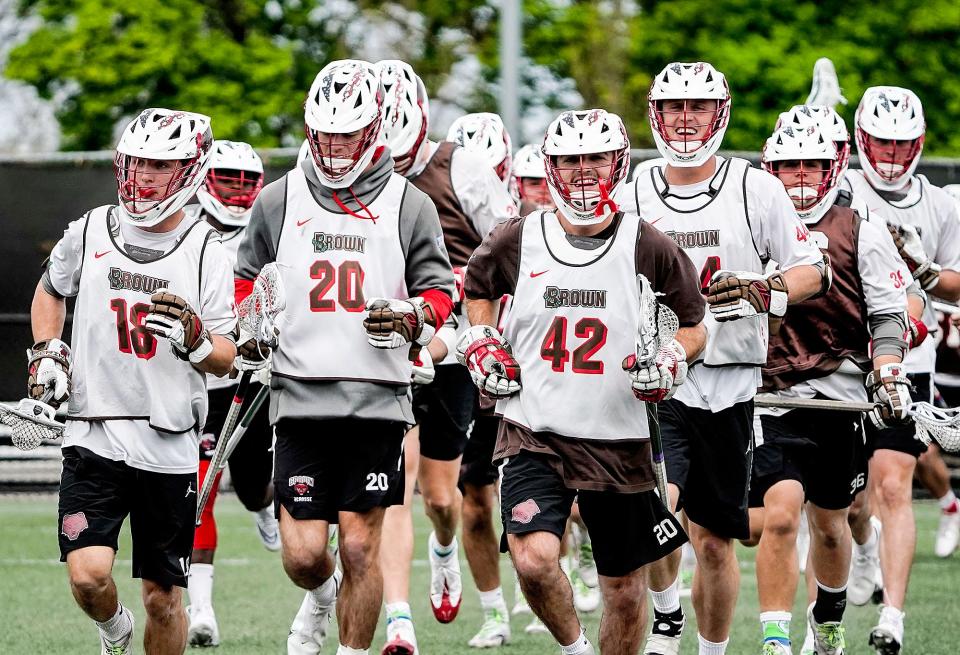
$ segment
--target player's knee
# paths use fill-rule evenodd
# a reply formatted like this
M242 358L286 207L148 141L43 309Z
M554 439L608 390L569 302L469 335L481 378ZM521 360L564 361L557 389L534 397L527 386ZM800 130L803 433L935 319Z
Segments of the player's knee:
M511 551L514 567L523 584L536 586L547 579L554 570L559 568L559 563L546 556L537 550L529 548L521 548Z
M733 545L731 540L710 534L700 536L696 549L698 561L698 564L706 568L720 568L726 565L733 552Z
M764 508L763 532L768 533L772 536L787 540L791 539L795 539L799 528L800 516L789 508L773 506Z
M904 481L898 476L887 476L880 480L876 488L877 495L879 502L888 507L892 508L910 504L911 500L911 489L909 483Z
M71 567L69 577L70 586L74 596L80 604L85 606L93 603L106 592L111 583L111 574L109 570L101 570L93 567L79 568Z
M443 490L432 490L428 495L424 494L424 503L428 511L432 514L446 516L453 513L455 505L455 501L454 494L445 489Z
M290 579L301 586L306 585L306 588L312 588L312 583L321 567L325 552L321 549L314 553L301 548L296 549L290 548L284 543L282 559L284 569Z
M181 594L179 588L172 586L164 586L145 580L142 593L142 597L146 614L153 620L165 623L170 621L181 614Z
M355 535L349 536L341 533L339 551L339 555L345 574L349 571L356 572L363 572L370 568L375 562L377 555L377 551L373 546L372 540L365 535Z
M484 508L468 504L464 502L462 513L463 532L486 533L493 530L492 508Z

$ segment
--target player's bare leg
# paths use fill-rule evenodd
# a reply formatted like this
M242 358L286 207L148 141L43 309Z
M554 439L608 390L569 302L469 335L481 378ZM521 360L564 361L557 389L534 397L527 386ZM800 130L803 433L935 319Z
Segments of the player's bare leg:
M816 577L816 599L807 612L808 622L814 635L816 649L827 647L842 651L844 644L842 622L847 602L847 586L850 567L852 539L846 509L824 509L813 503L807 503L807 511L810 534L810 557Z
M679 576L682 557L682 549L677 549L658 561L649 564L646 568L652 600L655 612L655 618L652 631L648 638L644 652L658 654L679 652L681 634L685 623L685 619L680 605ZM668 493L671 511L676 512L679 496L679 488L673 484L668 484Z
M935 545L935 555L943 558L950 557L960 544L960 504L950 485L950 475L939 448L935 443L931 443L918 460L916 474L921 483L939 503L941 512Z
M144 649L147 655L179 655L185 651L187 642L188 616L182 605L182 595L180 587L160 585L145 578L142 582L142 597L147 616L144 634Z
M560 541L553 533L539 531L520 535L508 534L509 549L523 592L535 614L542 620L560 645L574 644L581 635L581 627L573 605L572 587L559 565Z
M499 566L499 540L493 524L496 489L495 484L477 485L464 482L462 517L463 522L462 535L465 555L478 591L484 615L484 623L478 633L469 642L470 646L483 648L506 644L510 637L509 616L502 591Z
M368 649L373 638L383 597L383 582L379 565L379 556L384 508L377 507L365 513L339 512L340 544L339 555L343 570L343 583L337 606L337 613L341 645L356 649Z
M459 476L461 457L448 461L438 460L420 455L419 482L426 513L435 529L428 542L428 556L431 567L431 580L430 595L433 612L438 621L447 624L456 618L462 597L462 587L456 531L460 518L462 496L457 486Z
M873 509L872 484L855 497L849 510L848 519L854 544L853 551L853 562L848 583L847 596L849 603L860 606L866 604L882 590L879 555L880 521L871 516Z
M765 645L770 641L775 648L789 648L791 612L796 589L799 582L799 569L797 565L797 535L800 525L800 515L804 501L804 489L797 480L781 480L764 493L762 513L751 508L751 534L756 531L754 518L759 519L761 531L756 558L756 570L761 626Z
M112 548L100 546L90 546L69 553L66 559L71 590L78 605L94 621L107 621L117 612L118 598L116 586L112 576L112 570L115 554Z
M699 634L701 638L716 644L725 642L729 637L740 581L740 573L735 553L733 540L717 536L691 520L689 524L689 536L697 556L698 565L694 578L692 593L692 600L697 619Z
M598 580L602 595L604 608L601 620L599 637L600 651L603 655L632 655L638 652L645 634L647 611L646 605L647 575L646 567L642 567L627 575L620 577L599 576Z

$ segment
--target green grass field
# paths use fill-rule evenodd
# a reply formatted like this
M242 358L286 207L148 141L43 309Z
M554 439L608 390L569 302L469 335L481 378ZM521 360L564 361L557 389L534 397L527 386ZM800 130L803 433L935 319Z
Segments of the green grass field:
M74 604L67 586L64 568L57 560L56 501L54 496L1 496L0 521L4 538L0 542L0 609L5 627L0 633L0 654L90 654L98 652L97 630ZM231 494L218 501L217 513L220 530L214 596L223 644L213 652L223 655L285 652L285 637L303 595L285 577L278 554L266 552L257 539L251 518ZM919 522L919 544L908 603L904 655L954 655L958 652L960 603L960 555L949 561L938 560L931 552L938 508L929 502L916 505ZM429 610L426 592L429 573L424 550L429 529L419 504L415 509L418 553L413 570L413 610L423 655L450 655L476 652L465 645L480 624L479 603L465 564L465 599L457 621L445 627L435 622ZM743 584L729 652L733 655L759 653L757 607L752 551L741 551ZM138 582L130 579L129 538L125 533L115 570L121 600L132 608L138 620L137 653L141 652L143 612L138 599ZM848 654L872 654L865 640L878 615L875 605L847 610ZM514 639L502 652L512 655L559 652L548 636L523 634L526 616L514 621ZM802 601L794 607L795 650L802 641ZM683 653L696 654L696 630L691 624L685 634ZM513 582L506 559L502 562L508 604L512 604ZM596 636L599 614L584 616L589 633ZM382 622L373 646L376 654L383 642ZM336 652L335 637L323 652ZM684 601L688 616L693 616L688 601Z

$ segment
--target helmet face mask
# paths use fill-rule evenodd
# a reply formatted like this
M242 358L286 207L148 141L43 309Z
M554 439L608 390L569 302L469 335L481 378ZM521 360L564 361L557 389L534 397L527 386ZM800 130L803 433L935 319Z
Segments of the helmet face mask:
M651 104L651 124L658 132L666 144L674 151L683 156L695 156L699 150L705 147L713 136L720 130L726 127L727 112L725 106L727 102L711 99L677 99L657 101Z
M884 181L891 184L895 184L904 177L905 173L913 168L912 164L919 156L923 146L924 137L907 140L884 139L865 134L861 139L861 153L867 160L875 173Z
M862 171L872 187L884 191L899 191L908 184L919 162L925 135L925 121L921 101L911 90L898 87L880 86L867 89L857 109L855 133Z
M230 227L241 227L247 224L254 201L262 189L264 180L262 161L254 149L247 143L222 140L217 140L214 144L210 168L203 185L197 190L196 197L204 211L223 226Z
M555 209L555 204L552 199L547 181L545 177L521 177L517 179L517 189L520 200L524 203L526 203L536 210L547 209Z
M548 174L550 189L562 198L563 203L579 214L588 215L596 213L602 203L610 202L611 190L616 184L617 170L622 167L619 154L613 151L576 155L559 155L549 157Z
M361 173L369 159L362 168L360 164L373 149L379 132L379 122L373 122L361 130L347 133L327 133L307 128L307 139L315 165L326 179L333 186L350 177L353 172ZM347 186L357 177L352 175L353 179L343 186Z
M785 160L771 163L767 170L781 180L798 213L811 211L816 205L828 192L834 184L835 167L833 162L829 160Z
M835 201L841 177L841 164L834 141L830 140L831 135L824 134L815 121L800 125L789 124L776 129L764 146L761 158L763 168L780 180L793 204L798 216L806 223L815 223L828 211Z

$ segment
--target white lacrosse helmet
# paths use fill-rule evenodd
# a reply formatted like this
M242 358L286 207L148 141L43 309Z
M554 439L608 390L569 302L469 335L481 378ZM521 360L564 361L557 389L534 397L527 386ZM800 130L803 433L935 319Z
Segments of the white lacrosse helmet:
M377 63L384 92L384 99L382 123L383 139L389 147L395 163L395 171L403 175L410 169L425 144L429 118L429 101L425 87L421 79L408 63L398 60L384 60Z
M115 167L121 220L138 227L150 227L156 225L182 208L202 184L209 167L213 138L209 117L201 114L157 108L144 109L124 130L116 150ZM143 160L168 161L173 163L168 172L144 171Z
M512 154L512 143L500 116L493 113L482 112L467 114L455 120L448 130L447 139L483 157L491 166L503 182L507 183L511 168Z
M547 182L556 206L570 222L576 225L590 225L602 222L618 209L612 199L628 173L630 158L630 145L621 117L601 109L565 111L547 127L542 151L546 161ZM584 155L613 152L611 164L600 167L584 161ZM560 155L580 155L577 166L559 166ZM564 171L568 171L569 182L564 180Z
M833 141L837 151L839 174L841 180L847 169L850 155L850 137L846 125L843 120L832 107L821 105L795 105L789 110L780 114L775 129L790 125L798 128L812 122L818 125L825 136Z
M196 192L197 199L204 210L224 226L243 227L248 223L252 206L263 185L263 168L262 159L248 143L217 139L214 143L210 167L204 183Z
M919 162L925 136L925 122L921 102L914 92L900 87L880 86L867 89L857 109L855 134L862 169L871 185L878 190L895 191L903 188L912 176ZM892 160L881 160L881 156L890 157L889 153L885 155L870 146L868 136L894 142Z
M778 127L767 140L761 155L761 162L765 170L780 179L792 201L799 217L806 223L816 223L833 204L839 189L840 176L838 154L831 136L826 134L815 121L807 121L799 125L788 124ZM780 170L783 162L790 162L800 164L796 169L789 171Z
M526 144L514 155L511 172L511 191L519 201L528 203L536 209L553 209L553 202L546 184L546 163L540 146L533 144Z
M705 163L719 148L729 121L731 98L725 76L708 63L702 62L686 63L676 62L668 65L653 78L648 97L648 114L656 147L670 165L681 167L694 167ZM695 123L693 118L687 118L687 103L695 100L717 100L717 108L714 116L707 124ZM680 120L683 124L676 128L671 125L676 119L671 117L676 112L663 112L663 102L669 100L686 100ZM701 133L678 135L677 128Z
M330 63L318 73L309 91L305 104L305 130L316 171L326 186L337 189L349 187L365 169L374 156L380 134L383 99L383 91L377 68L368 62L359 60L338 60ZM334 143L333 135L358 133L350 142Z

